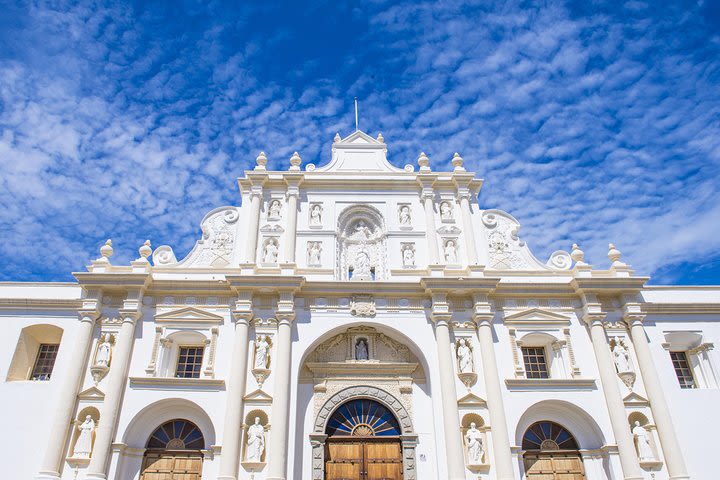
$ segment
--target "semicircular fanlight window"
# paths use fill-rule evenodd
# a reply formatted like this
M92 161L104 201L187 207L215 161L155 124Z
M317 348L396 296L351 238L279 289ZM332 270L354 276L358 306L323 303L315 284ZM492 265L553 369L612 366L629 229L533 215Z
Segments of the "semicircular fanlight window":
M205 445L202 433L196 425L189 421L180 419L177 419L166 422L155 430L148 440L146 448L151 449L180 450L199 450L204 449Z
M366 399L355 399L347 402L340 406L333 414L328 422L325 433L330 436L397 436L402 433L398 422L394 415L384 406L378 402Z
M575 439L570 432L560 425L549 421L541 421L533 424L528 428L523 437L522 446L523 450L578 450L578 445Z

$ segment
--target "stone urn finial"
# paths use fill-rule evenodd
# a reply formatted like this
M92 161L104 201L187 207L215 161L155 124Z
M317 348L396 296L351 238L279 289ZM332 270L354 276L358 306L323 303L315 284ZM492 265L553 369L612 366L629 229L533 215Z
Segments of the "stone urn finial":
M570 255L573 260L576 264L576 266L587 266L587 263L584 262L584 253L577 244L572 244L572 250Z
M340 137L339 133L336 133L333 140L333 143L337 143L341 141L341 137Z
M377 140L378 142L383 143L384 143L384 138L382 134L383 133L378 133Z
M99 262L106 263L110 263L109 259L114 253L112 246L112 242L109 238L101 248L100 247L101 258L98 259Z
M151 243L150 240L146 240L143 245L139 248L140 259L139 260L146 262L148 262L148 258L152 253Z
M461 157L459 153L455 152L452 160L452 164L454 168L454 171L465 171L465 169L463 166L464 159Z
M609 260L613 263L611 263L611 268L616 267L625 267L626 265L625 263L620 261L621 256L621 252L616 248L615 244L611 243L607 246L609 247L608 255Z
M257 157L256 159L256 163L255 170L266 170L266 167L268 160L266 156L265 152L261 151Z
M299 171L302 160L298 153L299 152L294 152L290 159L291 166L290 169L292 171Z
M418 158L418 164L420 167L420 171L430 171L429 163L429 159L425 153L421 152Z

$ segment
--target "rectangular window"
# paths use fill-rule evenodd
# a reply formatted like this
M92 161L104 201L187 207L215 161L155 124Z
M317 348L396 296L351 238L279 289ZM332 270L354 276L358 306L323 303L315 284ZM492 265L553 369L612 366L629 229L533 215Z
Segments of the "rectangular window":
M204 347L200 346L180 346L176 372L176 377L181 378L199 378L203 357Z
M687 356L687 353L683 351L671 351L670 354L674 369L678 379L681 388L688 389L696 388L696 384L692 372Z
M549 378L545 351L545 347L521 347L525 367L526 375L527 379L534 379Z
M30 378L32 380L37 380L42 381L49 380L51 376L59 348L59 344L40 344L38 352Z

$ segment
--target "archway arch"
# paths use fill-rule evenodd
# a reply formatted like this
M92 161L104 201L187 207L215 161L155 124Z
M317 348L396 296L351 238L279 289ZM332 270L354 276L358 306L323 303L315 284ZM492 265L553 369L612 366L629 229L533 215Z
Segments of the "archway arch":
M573 403L561 400L543 400L532 405L524 412L517 424L515 435L516 445L520 446L525 432L534 423L545 420L554 422L563 426L572 433L581 449L599 449L606 443L602 431L593 418L584 410Z

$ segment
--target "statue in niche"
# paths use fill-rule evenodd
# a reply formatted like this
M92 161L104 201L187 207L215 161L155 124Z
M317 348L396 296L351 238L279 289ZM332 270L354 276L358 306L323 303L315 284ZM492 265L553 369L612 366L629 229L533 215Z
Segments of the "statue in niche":
M260 417L255 417L254 421L255 423L248 428L247 435L247 461L252 462L260 462L265 448L265 442L264 427L260 423Z
M476 424L473 422L467 432L465 438L466 438L468 455L469 464L481 464L484 453L482 434L482 432L476 428Z
M357 253L353 267L353 278L363 279L367 279L371 278L370 259L368 253L364 249L360 249Z
M367 226L363 220L359 220L355 228L355 232L361 236L365 238L369 238L372 232L370 228L368 227Z
M622 340L616 337L615 342L615 346L613 349L614 360L618 373L631 372L632 368L629 353Z
M367 340L363 338L357 340L355 347L355 360L369 360L369 357Z
M272 200L269 207L269 218L274 218L278 219L281 218L281 204L279 200Z
M459 340L459 345L457 349L457 353L459 369L460 373L473 373L473 366L472 351L467 342L465 338Z
M313 266L321 266L321 257L320 259L321 251L321 246L320 242L308 242L308 265Z
M448 240L445 245L444 253L446 264L458 264L457 253L457 248L454 240Z
M310 226L320 226L322 223L322 207L318 204L316 204L311 207L310 216Z
M90 458L92 447L92 437L96 426L94 421L90 415L87 415L83 423L78 426L79 435L74 447L73 454L73 458Z
M410 226L411 222L410 208L406 205L402 205L400 209L399 214L399 221L401 226Z
M415 266L415 254L411 245L406 245L403 249L403 265L406 267L411 267Z
M269 344L267 340L267 336L261 335L257 337L255 345L256 349L255 361L254 366L255 369L267 369L268 363L268 358Z
M277 263L278 257L278 247L277 240L271 238L266 244L264 250L264 255L263 257L264 263L272 264Z
M453 216L452 207L449 202L443 202L440 204L440 208L441 220L445 221L449 221L453 220Z
M101 336L101 341L98 346L95 363L96 366L108 367L110 361L112 345L111 342L111 335L108 333L106 333Z
M635 438L638 455L640 461L649 461L654 460L654 455L650 443L649 432L641 425L639 421L635 421L632 431L633 437Z

